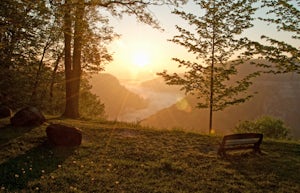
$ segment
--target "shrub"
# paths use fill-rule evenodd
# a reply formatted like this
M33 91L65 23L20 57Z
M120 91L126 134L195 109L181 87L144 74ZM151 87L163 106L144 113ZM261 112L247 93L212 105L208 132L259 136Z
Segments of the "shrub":
M252 121L244 121L239 123L234 129L236 133L248 133L252 132L265 134L263 135L268 138L281 139L287 139L290 129L284 125L284 123L282 120L268 116L264 116Z
M89 118L106 118L105 111L105 106L101 101L98 96L97 96L89 91L85 91L80 93L80 113L82 117Z

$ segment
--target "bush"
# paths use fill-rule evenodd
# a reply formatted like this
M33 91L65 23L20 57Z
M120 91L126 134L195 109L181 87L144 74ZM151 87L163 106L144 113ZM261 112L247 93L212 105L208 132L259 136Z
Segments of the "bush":
M81 81L80 96L79 107L81 118L95 118L106 119L105 108L105 106L101 101L99 97L91 92L92 85L91 85L87 76L83 76Z
M267 116L263 116L253 121L244 121L239 123L234 129L236 133L248 133L252 132L265 134L263 135L268 138L281 139L287 139L290 129L284 125L284 123L282 120Z
M89 91L85 91L80 93L80 103L79 107L81 116L87 118L106 118L105 111L105 106L101 101L98 96L97 96Z

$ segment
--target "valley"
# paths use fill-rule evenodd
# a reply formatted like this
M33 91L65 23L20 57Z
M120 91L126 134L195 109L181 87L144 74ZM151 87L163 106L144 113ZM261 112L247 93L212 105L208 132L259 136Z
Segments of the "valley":
M208 127L208 111L205 109L195 109L197 102L194 96L185 96L179 87L167 86L161 78L157 78L149 81L141 82L119 81L118 84L132 94L126 94L126 98L120 92L114 91L114 97L109 97L115 99L106 101L100 97L100 99L104 102L107 109L108 117L112 120L116 120L128 122L136 122L142 124L143 126L156 127L167 129L181 129L203 133L207 133ZM287 126L291 128L291 133L293 137L300 138L299 120L300 114L300 103L298 99L300 98L300 82L298 77L290 73L285 75L267 75L257 78L249 91L253 93L257 93L251 100L237 106L233 106L228 108L223 111L214 113L214 132L221 134L226 134L231 132L235 125L241 121L252 120L264 115L275 117L283 120ZM108 93L108 91L119 86L109 85L112 87L107 87L102 91ZM123 105L117 107L117 101L123 101L118 103ZM111 106L114 106L113 111ZM122 99L117 99L119 97Z

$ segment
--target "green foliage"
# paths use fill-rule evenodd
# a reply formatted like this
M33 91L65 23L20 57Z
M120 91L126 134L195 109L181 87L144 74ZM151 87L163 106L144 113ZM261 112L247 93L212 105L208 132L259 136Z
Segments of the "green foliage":
M253 121L244 121L239 123L235 128L235 132L238 133L245 133L243 132L250 133L248 132L260 133L264 134L264 137L278 139L287 139L290 129L284 125L284 123L282 120L267 116L263 116Z
M235 78L238 73L237 67L244 63L245 58L241 56L234 60L232 60L236 54L247 47L247 41L240 36L244 30L252 27L252 16L256 9L253 6L253 1L249 0L220 0L206 1L202 0L198 1L194 0L195 6L199 7L198 13L204 12L204 15L197 15L183 11L175 10L174 14L178 15L185 20L190 25L188 30L177 25L176 27L180 34L173 37L172 42L184 47L187 51L195 56L195 60L187 60L176 58L172 59L178 63L178 68L185 68L184 75L175 73L171 75L165 71L158 74L165 78L167 84L174 85L180 85L186 93L196 95L199 99L197 108L210 108L210 122L212 119L212 111L219 111L229 106L245 102L253 96L245 92L252 83L251 79L259 74L257 73L249 74L242 78Z
M11 80L5 80L0 82L0 88L2 88L0 94L0 104L6 105L15 110L23 107L27 105L31 105L35 106L39 108L45 113L51 115L60 115L63 113L65 105L65 89L64 72L56 72L53 80L52 79L53 72L51 68L44 68L39 76L44 78L40 80L39 85L36 91L35 100L31 100L31 92L32 86L34 82L31 78L29 70L30 68L25 68L24 71L19 71L4 69L0 72L0 76L3 74L11 74ZM99 117L104 118L105 114L104 105L97 96L90 92L91 87L88 82L86 77L83 77L81 86L80 97L80 110L83 117ZM53 86L50 94L50 81L53 81ZM7 85L9 81L10 86ZM31 69L35 70L35 68L31 68Z
M38 107L46 113L57 115L62 114L65 107L65 77L64 69L62 65L63 55L63 35L61 7L50 4L46 1L35 2L22 0L18 1L13 0L9 1L5 0L1 2L0 13L1 20L0 33L0 103L8 106L14 110L30 105ZM97 13L94 7L87 11L83 22L87 26L84 34L82 59L83 69L87 71L95 71L103 69L103 65L112 59L105 46L112 40L115 35L112 31L112 28L108 27L108 20ZM98 114L102 116L104 112L104 107L96 96L90 93L89 86L86 84L82 86L82 110L84 115L87 116ZM101 25L96 24L101 21Z
M81 116L87 118L105 118L105 107L103 103L101 101L98 96L92 93L91 92L91 86L87 80L86 78L81 81L80 101L79 106Z
M80 101L83 115L103 113L103 106L97 97L86 91L80 94L80 81L82 72L93 72L103 70L105 65L112 60L112 56L107 47L117 35L113 32L113 28L109 24L109 18L103 14L101 8L109 11L114 16L122 17L125 13L131 15L135 15L138 20L158 28L158 22L152 14L147 8L150 5L160 5L164 3L173 4L177 4L179 1L173 0L164 1L160 0L150 2L138 1L131 2L113 1L91 1L87 2L83 0L77 1L42 0L38 1L18 0L2 0L0 10L0 104L6 104L12 108L17 109L27 105L33 105L39 107L43 110L52 114L61 113L65 107L71 115L78 115L79 94L84 98ZM66 68L66 75L65 82L61 75ZM61 69L62 59L65 59L65 68ZM65 105L65 101L70 101L71 98L75 100L73 101ZM187 0L179 0L184 3ZM64 38L68 38L67 42Z
M259 18L259 19L268 23L276 27L278 31L287 32L285 36L291 36L293 42L292 44L262 34L261 39L267 43L263 44L260 42L252 42L251 48L253 50L247 54L249 54L258 56L267 60L272 63L259 63L255 64L267 68L267 72L278 73L282 73L295 72L300 73L300 54L298 44L299 46L300 34L300 0L291 1L293 0L262 0L261 9L266 11L263 17Z
M57 10L56 20L61 20L60 25L71 25L71 38L73 38L70 49L77 49L75 43L77 36L80 36L80 42L77 42L80 44L81 58L80 62L82 70L86 72L96 72L104 70L105 65L112 61L112 54L107 48L112 41L119 36L113 31L113 27L109 26L109 18L100 11L99 12L99 7L86 4L82 14L83 14L82 18L78 18L73 17L66 21L61 21L65 19L64 18L65 11L67 11L72 15L76 15L80 6L79 5L80 3L75 3L71 1L67 1L64 3L68 3L71 5L59 4L62 2L58 1L57 3L53 5ZM80 23L76 32L75 29L76 22ZM70 23L61 24L65 22L69 22ZM64 9L68 6L68 10ZM79 1L82 3L84 1ZM76 21L78 19L81 21ZM73 63L76 61L72 61Z
M150 2L138 1L93 1L87 2L84 0L79 0L75 2L71 0L62 2L54 0L50 2L52 4L60 8L62 14L60 18L63 20L65 53L64 61L66 76L66 106L64 114L65 117L74 118L79 118L79 103L80 81L82 69L89 70L102 70L105 63L111 61L112 57L106 48L107 44L111 42L115 36L111 27L107 26L109 21L108 17L103 16L102 12L96 12L102 8L103 8L114 16L122 17L125 14L136 16L137 20L155 27L159 28L158 22L149 9L148 11L148 6L152 5L173 4L177 4L177 0L170 0L166 1L162 0L158 0ZM178 0L178 2L186 2L186 0Z
M44 35L43 32L46 28L49 17L49 11L46 6L46 2L43 0L36 2L31 1L7 0L1 1L0 12L1 23L0 28L0 65L3 67L17 68L20 64L26 66L31 63L36 61L36 55L40 50L40 49L43 44Z
M45 63L44 58L49 54L48 50L55 48L57 49L50 53L54 53L59 50L53 42L57 35L56 31L53 27L54 25L49 21L54 21L50 17L51 13L49 7L46 2L42 0L37 2L29 1L9 1L5 0L1 2L0 13L1 20L0 35L0 103L5 104L14 109L18 109L27 105L43 106L44 100L47 94L46 89L49 85L50 79L52 73L51 64L50 62ZM57 60L54 56L51 60ZM38 103L36 99L41 99Z

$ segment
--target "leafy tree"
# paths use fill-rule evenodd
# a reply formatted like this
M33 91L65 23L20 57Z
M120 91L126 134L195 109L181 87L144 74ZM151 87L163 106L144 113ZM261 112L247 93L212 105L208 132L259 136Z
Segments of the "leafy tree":
M50 66L53 66L53 71L52 76L56 76L55 75L57 71L59 63L60 64L63 51L63 47L61 46L62 38L62 31L60 28L60 21L56 19L53 17L53 19L49 19L47 24L44 28L44 31L40 33L43 37L42 39L38 40L44 44L41 48L40 53L37 57L38 62L37 63L38 68L36 69L36 73L34 79L34 83L32 87L32 93L30 99L31 103L34 104L38 103L38 90L40 86L40 82L42 82L44 77L41 75L45 72L44 68L48 68L47 70L51 71ZM52 17L53 15L53 9L52 11ZM47 80L49 81L48 77ZM51 11L50 8L49 11Z
M88 10L91 8L102 8L107 10L114 16L122 17L124 14L135 15L138 21L151 25L154 27L159 27L158 23L148 9L148 6L153 5L161 5L165 3L176 4L177 0L171 0L165 1L161 0L147 1L141 0L111 1L98 1L70 0L66 0L62 5L59 1L51 1L52 3L61 6L63 11L64 31L64 36L65 54L64 58L66 82L66 105L64 115L65 117L74 118L79 117L79 102L80 80L82 69L82 56L84 44L84 36L88 32L85 30L89 28L90 24L84 20ZM111 58L108 53L102 54L102 59L111 60ZM72 47L74 51L71 51ZM180 1L185 2L185 0Z
M90 91L92 87L89 83L88 81L88 77L87 76L83 76L83 78L81 82L80 97L80 113L82 117L91 118L106 118L105 111L105 106L101 101L97 95L91 93L91 91Z
M165 71L158 74L164 77L167 84L174 85L180 85L185 92L196 96L199 100L197 108L209 108L209 134L212 130L213 112L222 110L229 106L245 102L253 96L245 93L248 88L251 84L251 79L259 73L250 74L240 79L232 80L238 72L236 67L243 63L246 58L240 57L233 59L236 53L246 47L247 40L239 38L243 30L252 27L251 21L252 15L256 9L252 7L253 2L250 0L212 0L208 1L200 0L194 0L195 4L199 7L199 15L178 10L175 10L174 13L187 21L191 28L187 29L177 26L176 27L181 34L173 37L171 41L184 47L191 53L195 55L195 60L187 60L176 58L172 59L179 64L179 68L184 67L186 71L184 74L169 74Z
M4 104L16 109L28 105L33 105L38 107L48 113L55 114L62 113L64 109L62 108L65 104L63 100L65 97L65 88L63 80L64 70L61 66L64 52L63 41L63 34L61 12L60 7L51 4L47 1L41 1L35 2L22 0L18 1L13 0L9 1L3 0L0 9L0 73L0 104ZM85 35L89 37L84 40L83 51L83 68L90 70L100 70L91 65L96 63L101 64L111 59L104 46L111 38L111 29L104 25L108 22L103 22L102 26L97 28L90 24L91 28L87 28ZM88 84L82 84L81 93L90 105L83 105L82 110L85 114L97 112L93 110L87 110L92 102L99 115L103 114L103 105L99 99L91 94ZM90 22L90 20L104 21L104 19L94 13L95 9L90 9L85 16L84 22ZM99 52L97 48L101 49L101 58ZM96 44L99 47L95 48ZM102 42L97 44L100 40Z
M300 55L299 48L286 42L278 40L268 36L262 35L260 39L265 40L266 44L263 44L259 42L252 42L251 47L248 53L250 55L256 55L269 61L271 63L255 63L259 66L262 66L268 69L268 72L277 73L284 73L293 72L300 73ZM299 11L300 4L300 0L261 0L262 5L261 8L266 11L266 16L259 19L273 25L277 26L277 31L288 32L295 43L299 43L300 35L300 9Z
M49 19L49 12L45 1L31 2L33 1L19 1L13 0L9 1L5 0L1 2L0 13L0 90L0 95L4 96L0 102L16 108L22 104L29 102L30 96L29 91L33 85L33 74L35 74L38 61L39 61L38 56L41 55L41 51L44 44L45 27Z
M38 1L37 3L30 1L5 0L1 1L0 14L0 33L0 53L1 57L0 59L1 67L12 68L17 67L20 63L24 63L36 62L35 54L43 44L40 41L43 37L41 32L44 30L44 27L47 23L49 15L48 9L45 5L45 1Z
M244 121L239 123L234 129L236 133L252 133L252 132L256 133L260 133L264 134L264 136L268 138L281 139L285 139L287 138L290 131L290 129L284 125L284 123L282 120L267 116L264 116L252 121Z

